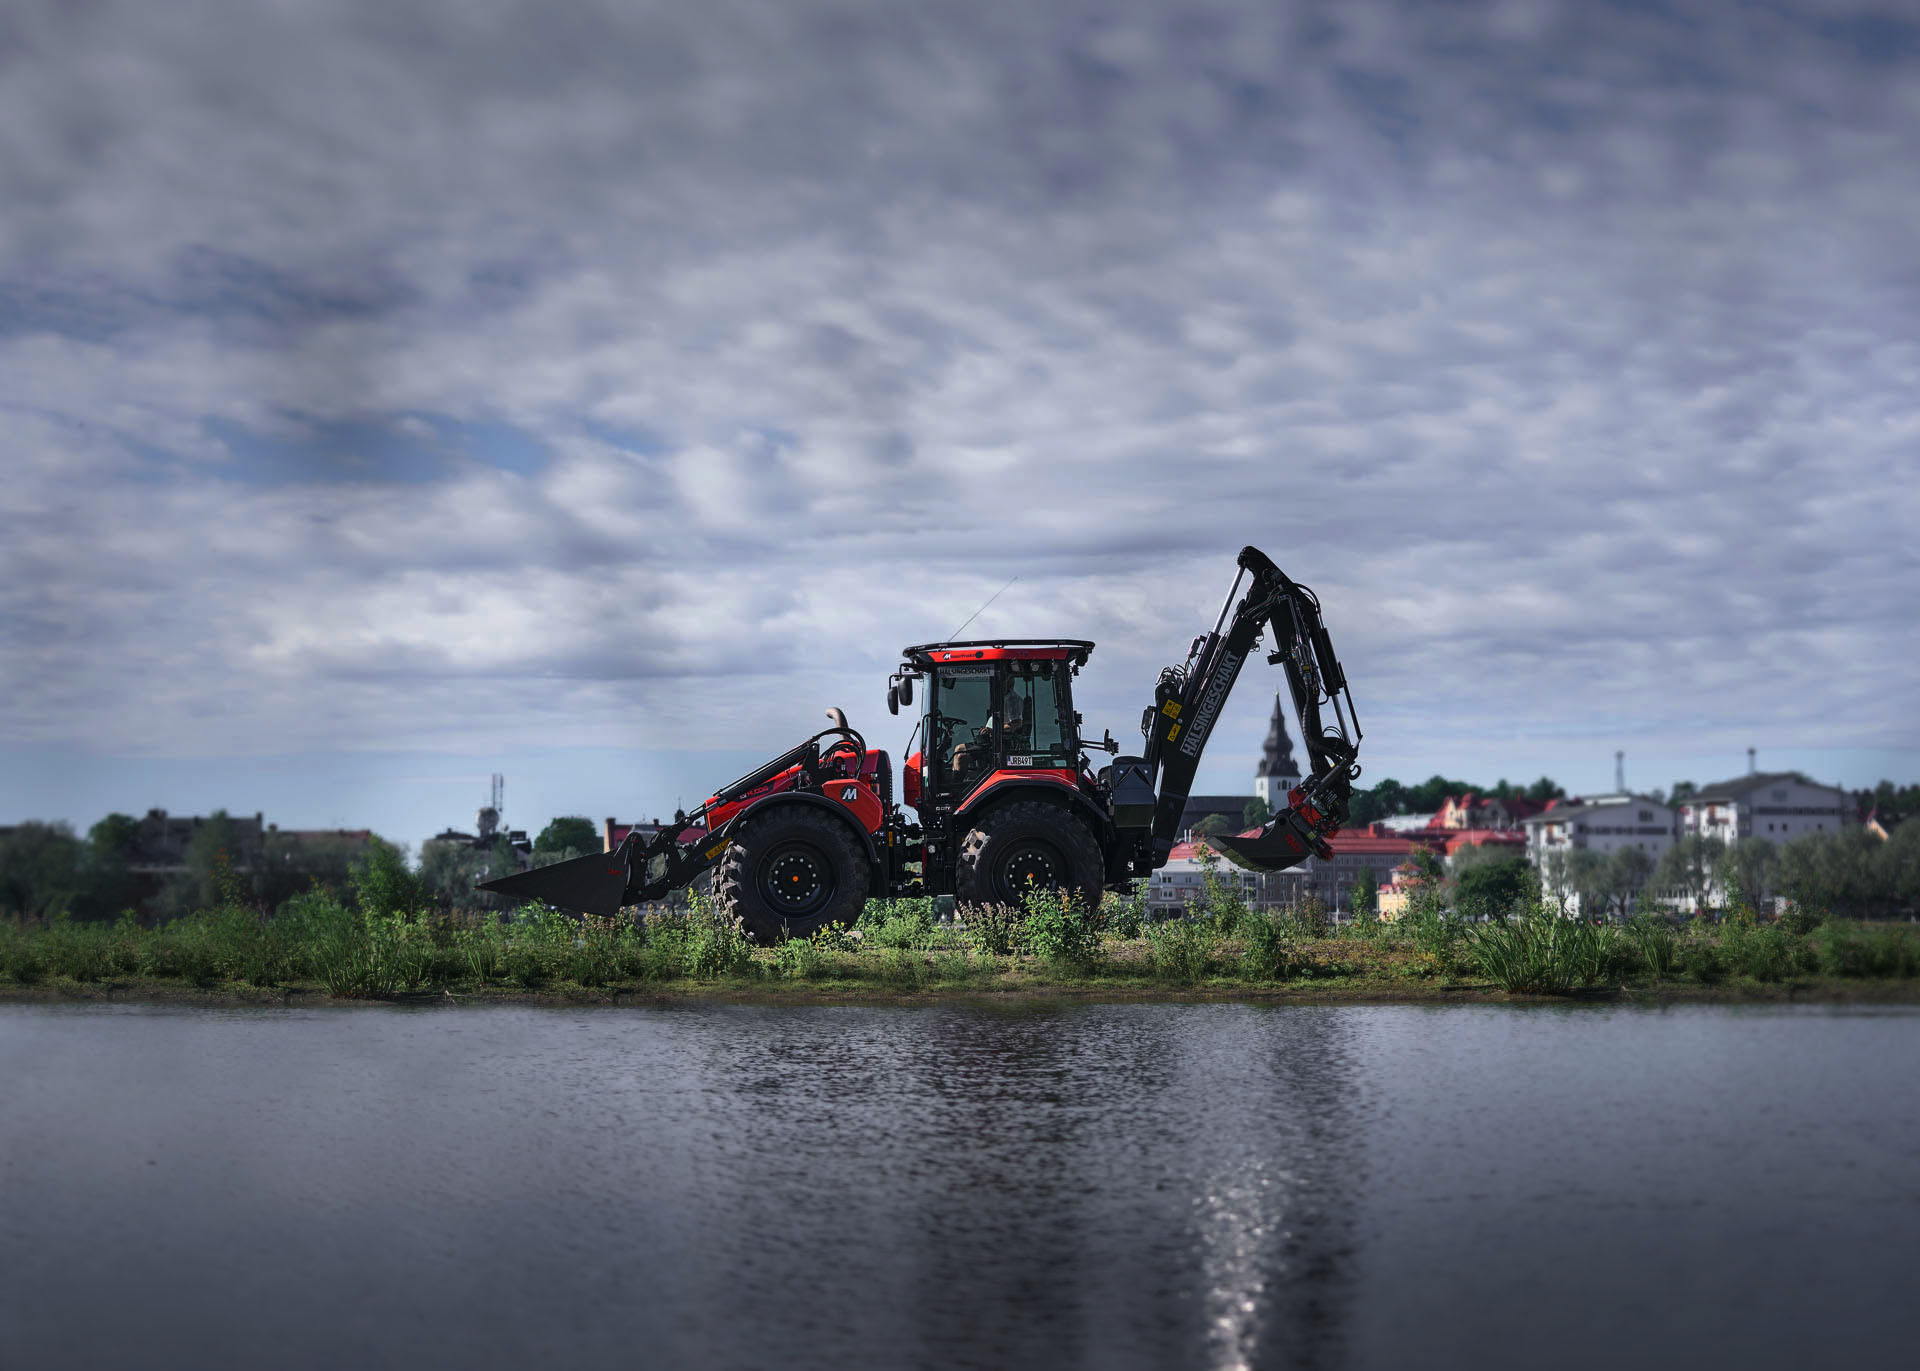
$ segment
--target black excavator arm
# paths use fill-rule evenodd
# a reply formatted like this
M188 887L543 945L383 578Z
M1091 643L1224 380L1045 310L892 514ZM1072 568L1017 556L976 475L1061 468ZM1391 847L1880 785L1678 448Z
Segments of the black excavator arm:
M1255 836L1211 836L1208 841L1244 866L1264 870L1287 869L1311 855L1331 856L1326 840L1347 821L1361 733L1346 680L1323 623L1318 600L1309 589L1290 579L1258 549L1246 546L1238 556L1240 570L1212 631L1193 642L1186 663L1163 670L1142 724L1146 742L1143 759L1157 791L1150 833L1152 867L1163 865L1174 843L1202 753L1246 658L1270 628L1274 642L1267 661L1284 667L1308 758L1308 773ZM1322 712L1330 707L1334 723L1325 723Z

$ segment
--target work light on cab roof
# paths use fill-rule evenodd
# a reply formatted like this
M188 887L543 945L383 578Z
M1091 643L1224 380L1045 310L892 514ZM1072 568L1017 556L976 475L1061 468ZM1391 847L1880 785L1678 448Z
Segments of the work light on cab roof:
M1331 852L1326 840L1347 820L1361 735L1350 692L1313 593L1249 546L1216 623L1192 642L1184 660L1162 670L1141 720L1140 752L1123 756L1108 730L1096 741L1084 737L1071 686L1095 645L1080 639L989 639L927 643L904 648L887 693L891 713L920 704L899 770L833 707L829 727L713 793L700 807L644 840L631 832L616 850L504 877L483 888L600 915L661 898L711 869L713 902L764 944L855 920L868 897L950 895L962 905L1017 904L1036 888L1090 902L1165 865L1207 741L1248 656L1271 634L1267 661L1284 669L1308 757L1307 775L1268 822L1250 834L1211 836L1208 842L1251 870L1279 870ZM1096 751L1112 757L1096 771L1088 757Z

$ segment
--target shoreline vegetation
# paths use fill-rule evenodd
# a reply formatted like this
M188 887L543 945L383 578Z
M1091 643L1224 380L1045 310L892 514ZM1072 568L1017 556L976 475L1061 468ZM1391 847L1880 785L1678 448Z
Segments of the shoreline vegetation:
M674 912L598 920L534 906L506 918L492 911L448 912L422 901L415 877L398 861L373 861L356 872L350 901L318 886L268 914L246 904L231 873L216 905L161 923L52 920L0 922L0 1001L115 1000L233 1004L513 1002L591 1004L716 1000L839 1003L932 1000L1244 999L1270 1002L1733 1001L1920 1002L1920 925L1839 920L1804 911L1768 921L1738 903L1718 917L1677 923L1650 911L1622 923L1571 919L1537 890L1524 893L1507 912L1475 920L1425 900L1403 920L1331 923L1314 903L1286 913L1249 909L1225 883L1210 878L1189 916L1151 921L1140 892L1088 909L1053 892L1035 891L1023 906L965 909L959 921L937 921L930 898L869 901L857 924L758 948L698 895Z

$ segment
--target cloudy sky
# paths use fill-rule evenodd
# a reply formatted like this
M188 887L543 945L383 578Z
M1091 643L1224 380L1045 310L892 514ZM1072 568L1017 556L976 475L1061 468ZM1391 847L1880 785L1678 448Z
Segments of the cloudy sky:
M1361 703L1368 774L1609 783L1616 747L1638 787L1738 773L1746 753L1850 784L1919 779L1920 22L1911 7L1844 0L1458 3L614 2L27 4L0 19L0 819L226 807L295 825L370 824L405 842L470 819L490 771L507 772L509 822L666 810L812 730L832 703L897 751L907 730L883 712L898 647L943 636L1014 576L969 632L1088 636L1101 643L1082 685L1088 722L1130 739L1156 671L1212 620L1240 545L1256 543L1320 593ZM1272 697L1249 677L1210 750L1203 786L1244 790Z

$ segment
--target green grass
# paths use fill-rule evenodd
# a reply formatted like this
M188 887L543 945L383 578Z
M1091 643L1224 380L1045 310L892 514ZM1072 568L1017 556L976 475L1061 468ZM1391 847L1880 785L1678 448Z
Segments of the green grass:
M1137 903L1109 901L1092 910L1040 893L1022 907L964 911L960 922L938 922L927 900L872 901L854 929L836 927L771 948L753 948L738 928L697 899L679 914L582 920L551 910L526 911L511 920L382 906L378 891L349 904L321 890L292 900L270 917L233 900L154 928L136 923L0 923L0 984L82 994L97 988L182 988L238 994L296 990L345 998L388 999L411 994L605 996L612 993L721 992L895 996L947 992L1273 993L1277 990L1419 997L1445 992L1563 995L1623 986L1672 993L1742 993L1790 987L1920 983L1920 927L1829 922L1802 929L1783 923L1674 924L1646 915L1626 925L1587 925L1537 903L1513 921L1475 924L1430 909L1401 922L1328 927L1312 909L1297 917L1250 910L1229 893L1212 888L1194 917L1151 921Z

